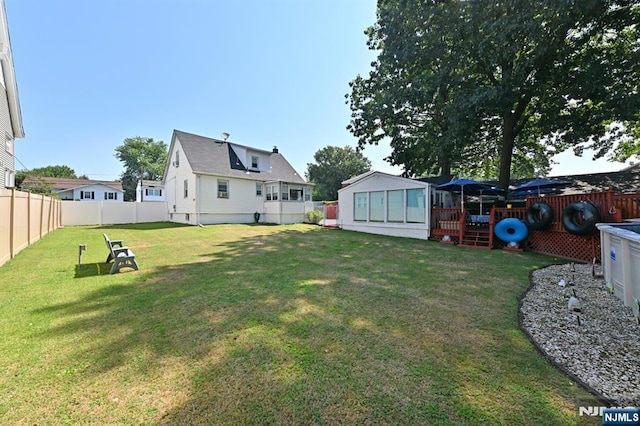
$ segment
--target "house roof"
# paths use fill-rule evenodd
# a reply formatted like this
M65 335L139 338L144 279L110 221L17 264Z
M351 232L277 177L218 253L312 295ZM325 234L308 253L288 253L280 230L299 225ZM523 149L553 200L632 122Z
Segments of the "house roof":
M48 177L40 177L30 176L25 178L21 186L24 189L28 189L32 187L40 186L44 183L50 185L52 190L58 192L93 185L102 185L110 187L119 192L124 192L123 190L122 183L117 181L102 181L83 179L60 178Z
M6 94L9 106L11 124L13 132L13 137L20 138L24 137L24 131L21 111L12 53L6 13L4 1L0 0L0 61L6 86Z
M276 152L264 150L180 131L174 130L170 151L172 150L176 139L180 142L184 154L194 173L201 174L207 174L264 181L283 181L293 183L308 184L281 154L274 149ZM249 151L269 156L271 169L269 172L261 171L253 171L246 167L238 157L232 146L243 148ZM171 159L169 157L167 167Z
M347 186L352 184L365 178L375 173L383 173L381 172L376 172L375 170L371 170L352 177L342 182L342 186Z
M610 172L576 175L554 176L553 179L570 181L572 183L559 188L558 193L564 195L578 193L588 193L592 192L605 191L612 188L618 193L640 193L640 163L620 170L615 172Z
M162 182L159 180L142 180L142 185L145 186L158 187L163 186Z
M559 185L551 188L547 188L542 192L548 195L565 195L587 193L606 191L613 188L616 193L640 193L640 164L629 166L618 171L575 175L563 175L550 177L550 179L570 182L563 185ZM526 183L534 178L512 179L509 185L512 187ZM485 181L484 183L498 185L498 181Z
M356 176L342 182L343 187L338 190L339 193L346 190L350 187L354 187L359 184L373 178L380 177L384 179L414 184L414 186L419 187L429 187L429 183L413 179L406 178L399 176L383 172L373 170Z

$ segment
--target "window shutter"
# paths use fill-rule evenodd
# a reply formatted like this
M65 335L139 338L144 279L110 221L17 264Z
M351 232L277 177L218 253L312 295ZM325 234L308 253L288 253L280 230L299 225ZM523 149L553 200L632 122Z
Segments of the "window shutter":
M80 199L84 199L84 191L80 191Z
M104 195L104 199L107 200L107 194L105 191Z
M159 196L162 196L162 191L160 188L159 192Z
M91 198L92 200L95 199L95 193L93 190L91 193Z
M117 200L118 198L117 199L118 193L116 193L118 192L114 193L114 200Z
M145 196L148 196L148 188L145 188Z

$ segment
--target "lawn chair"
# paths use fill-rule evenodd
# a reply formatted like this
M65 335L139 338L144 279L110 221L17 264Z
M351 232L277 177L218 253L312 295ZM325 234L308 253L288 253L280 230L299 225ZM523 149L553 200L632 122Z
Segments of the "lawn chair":
M113 274L117 272L122 268L127 267L132 267L135 271L139 269L135 258L135 254L127 247L123 246L122 240L110 240L106 233L103 235L108 248L109 248L109 253L106 262L107 263L114 261L109 274Z

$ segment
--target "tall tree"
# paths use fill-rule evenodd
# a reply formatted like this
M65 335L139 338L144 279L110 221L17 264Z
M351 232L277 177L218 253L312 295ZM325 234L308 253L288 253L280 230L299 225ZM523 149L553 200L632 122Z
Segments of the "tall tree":
M16 186L21 187L24 180L28 177L40 178L43 177L66 178L76 179L79 178L87 178L84 175L79 177L76 174L75 170L68 166L64 165L55 165L53 166L46 166L29 170L21 170L16 173ZM51 189L51 185L42 180L37 180L36 178L37 184L32 184L29 189L34 192L41 193L50 193Z
M614 0L559 1L555 0L486 2L454 0L379 0L378 5L378 22L369 30L369 47L380 52L368 79L358 77L351 83L352 91L349 101L353 116L349 128L359 139L359 144L375 143L389 136L394 150L389 161L405 161L405 174L421 174L435 169L470 170L499 174L500 187L507 188L512 171L548 170L551 155L572 147L579 153L586 147L594 148L601 157L614 146L615 142L637 138L640 104L638 85L640 62L638 35L640 9L634 1Z
M315 164L308 163L306 175L307 180L315 184L313 191L313 198L317 200L324 200L326 201L337 200L337 192L341 187L343 181L355 176L371 170L371 163L361 152L356 150L349 146L342 148L334 146L328 146L319 150L314 154Z
M168 153L166 144L162 141L155 141L151 138L137 136L124 139L123 144L115 148L116 153L115 155L124 165L124 172L120 175L125 193L125 201L134 201L136 187L138 182L143 179L152 180L161 180L163 175Z

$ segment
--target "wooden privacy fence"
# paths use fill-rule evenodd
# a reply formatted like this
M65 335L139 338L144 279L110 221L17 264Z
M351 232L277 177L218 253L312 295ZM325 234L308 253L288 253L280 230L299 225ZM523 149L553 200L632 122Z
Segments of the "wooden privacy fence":
M61 200L41 195L13 190L0 189L0 267L22 250L40 239L45 235L61 226Z
M554 212L554 218L549 228L544 230L529 229L528 237L521 244L524 249L585 262L591 262L594 258L599 262L601 255L600 234L596 229L589 235L582 236L569 233L564 227L562 221L562 215L565 208L570 204L576 202L587 201L598 208L601 218L601 222L621 222L627 219L640 218L640 193L632 194L617 194L612 190L603 192L527 198L525 208L513 208L493 207L490 214L489 228L492 247L504 247L505 243L497 238L493 238L494 228L499 221L506 218L514 218L525 221L527 209L537 202L543 202L549 204ZM469 220L466 210L434 208L432 212L431 239L440 240L446 235L450 237L452 242L460 243L463 239Z

